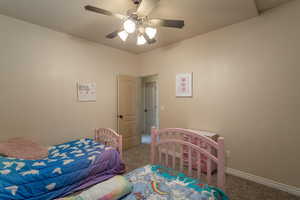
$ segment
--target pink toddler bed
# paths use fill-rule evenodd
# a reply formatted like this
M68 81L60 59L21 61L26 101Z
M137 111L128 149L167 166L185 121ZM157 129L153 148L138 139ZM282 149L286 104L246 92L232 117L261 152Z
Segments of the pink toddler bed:
M216 165L217 171L217 186L222 189L224 189L225 179L225 164L224 141L224 137L218 137L217 142L209 138L201 135L196 131L178 128L170 128L158 130L153 127L151 134L152 139L151 148L151 164L157 164L172 168L181 172L187 171L187 176L197 176L199 179L206 176L206 181L209 185L212 184L212 171ZM194 141L202 141L199 145L194 144ZM187 155L184 157L184 151L187 151ZM205 159L205 164L202 163Z

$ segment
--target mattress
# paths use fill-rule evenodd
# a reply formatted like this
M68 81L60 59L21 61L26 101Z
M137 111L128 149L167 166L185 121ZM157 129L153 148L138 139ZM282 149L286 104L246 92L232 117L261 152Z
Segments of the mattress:
M47 158L39 160L27 160L3 157L0 157L0 200L19 200L23 199L30 200L43 200L54 199L58 197L64 196L110 178L117 174L124 172L124 165L121 160L118 151L112 148L96 142L91 139L82 139L58 145L49 148L49 154Z
M167 168L157 165L147 165L147 166L137 169L127 174L126 177L133 185L133 191L128 195L121 200L175 200L187 200L185 199L194 200L227 200L229 199L223 191L215 187L207 185L198 180L190 178L181 173L179 173L171 169Z

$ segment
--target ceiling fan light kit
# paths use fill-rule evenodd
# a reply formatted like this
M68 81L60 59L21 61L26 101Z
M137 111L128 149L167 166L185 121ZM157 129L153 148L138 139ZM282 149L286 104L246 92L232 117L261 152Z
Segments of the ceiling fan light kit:
M127 11L127 16L121 14L115 13L96 7L88 5L84 7L86 10L100 14L108 16L112 16L122 20L123 24L121 29L115 31L107 35L106 34L106 38L113 39L118 36L124 43L130 34L136 34L137 38L136 45L152 44L156 42L157 28L155 28L159 26L163 27L176 28L182 29L184 25L184 20L153 19L149 19L148 16L157 5L160 0L132 0L137 7L136 9Z
M148 35L150 39L154 39L156 35L157 31L157 29L153 27L146 27L145 30L146 34Z
M124 23L123 25L124 29L127 33L134 33L136 29L136 24L133 20L129 19L127 19Z
M127 39L129 34L124 30L119 32L118 31L118 35L123 42L125 42Z
M146 44L147 41L146 40L144 36L143 35L139 35L137 38L137 45L142 45Z

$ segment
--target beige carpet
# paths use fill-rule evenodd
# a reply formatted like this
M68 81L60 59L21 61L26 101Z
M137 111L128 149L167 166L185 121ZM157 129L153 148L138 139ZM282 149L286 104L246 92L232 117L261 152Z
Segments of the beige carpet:
M300 200L300 198L281 191L270 188L259 184L235 177L236 176L226 175L226 192L230 199L231 200ZM147 144L143 144L136 147L128 150L124 152L124 160L126 164L127 170L128 171L141 167L145 165L149 164L150 146Z

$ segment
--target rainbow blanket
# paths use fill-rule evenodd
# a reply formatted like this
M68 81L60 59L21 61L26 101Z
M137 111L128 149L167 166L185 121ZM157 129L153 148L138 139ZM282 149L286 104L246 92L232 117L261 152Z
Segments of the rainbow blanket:
M135 170L131 172L125 176L133 185L133 189L132 193L121 199L124 200L188 200L229 200L225 193L216 187L210 186L195 179L190 178L181 173L179 173L171 169L167 168L157 165L148 165L146 166Z

